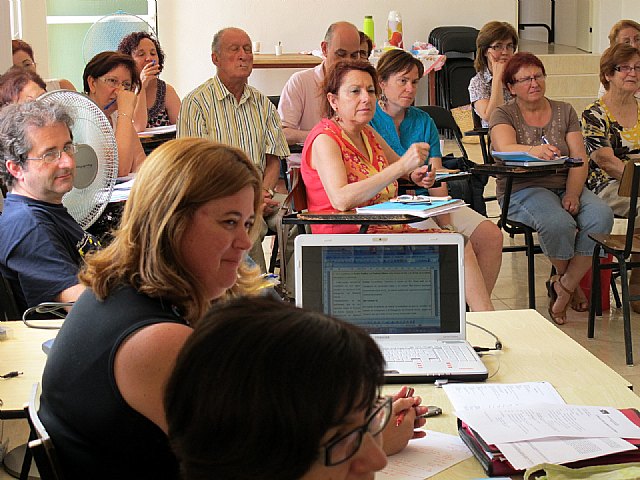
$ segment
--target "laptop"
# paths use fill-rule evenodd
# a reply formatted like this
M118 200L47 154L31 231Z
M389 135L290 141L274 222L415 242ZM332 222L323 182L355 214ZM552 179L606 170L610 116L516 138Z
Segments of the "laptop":
M301 235L295 238L295 291L296 305L339 318L365 329L377 342L386 360L385 375L387 383L427 382L440 379L463 381L479 381L487 379L488 371L477 354L465 339L466 313L463 264L464 240L461 235L449 233L421 234L371 234Z

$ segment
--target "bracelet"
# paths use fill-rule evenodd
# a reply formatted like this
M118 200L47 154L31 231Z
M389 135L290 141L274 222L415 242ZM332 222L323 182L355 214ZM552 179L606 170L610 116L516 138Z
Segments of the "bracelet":
M118 112L118 119L121 116L128 117L131 121L132 125L134 123L133 119L129 115L122 112Z
M414 170L409 173L408 178L410 182L416 183L417 182L413 181L412 176L412 174L416 171Z
M527 153L530 153L534 147L533 145L531 146L530 147Z

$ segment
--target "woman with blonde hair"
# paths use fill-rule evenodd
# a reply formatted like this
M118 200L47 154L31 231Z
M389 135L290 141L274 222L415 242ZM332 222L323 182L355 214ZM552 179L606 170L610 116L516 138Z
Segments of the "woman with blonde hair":
M114 240L107 248L88 257L79 278L87 288L72 309L55 341L44 371L40 414L59 454L66 479L86 478L87 471L102 478L177 478L179 467L166 438L167 425L163 402L164 389L180 349L206 311L216 302L226 298L257 291L261 285L257 270L245 265L245 254L253 242L255 217L260 214L262 199L260 174L242 151L203 139L185 138L166 143L153 152L138 174Z

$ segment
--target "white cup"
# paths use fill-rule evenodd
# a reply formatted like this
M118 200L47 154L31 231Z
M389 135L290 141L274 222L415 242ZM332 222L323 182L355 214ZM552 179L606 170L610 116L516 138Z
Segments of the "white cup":
M276 46L275 44L275 55L280 56L278 55L282 55L283 51L282 49L282 45L281 44L277 44Z
M259 41L253 41L252 43L252 47L253 53L260 53L260 49L261 45Z
M439 140L440 146L441 155L444 155L444 149L445 141L442 139Z

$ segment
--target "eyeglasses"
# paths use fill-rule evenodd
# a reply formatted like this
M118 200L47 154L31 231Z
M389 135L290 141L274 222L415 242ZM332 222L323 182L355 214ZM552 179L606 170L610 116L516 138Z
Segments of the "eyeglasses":
M627 74L634 70L636 74L640 74L640 65L630 66L632 65L618 65L614 67L614 70L623 73Z
M110 77L99 77L100 80L104 83L110 87L115 89L120 88L121 85L124 89L124 90L131 91L132 89L132 83L129 81L124 81L122 82L117 79Z
M536 83L540 83L546 79L546 75L542 74L537 74L535 75L519 79L514 79L514 84L524 84L528 83L531 84L535 79Z
M515 45L511 43L505 45L501 44L491 45L487 47L495 51L505 51L514 52L515 50Z
M361 446L363 437L367 432L374 436L379 435L388 423L392 412L392 401L391 397L386 397L378 400L375 408L363 425L330 442L320 449L324 451L324 461L326 466L334 466L344 462L355 455Z
M36 65L36 63L30 60L26 59L19 65L24 68L29 68Z
M53 163L59 160L63 152L72 157L77 153L78 149L77 144L71 143L64 146L62 150L50 150L46 152L40 157L27 157L26 160L41 161L48 164Z

